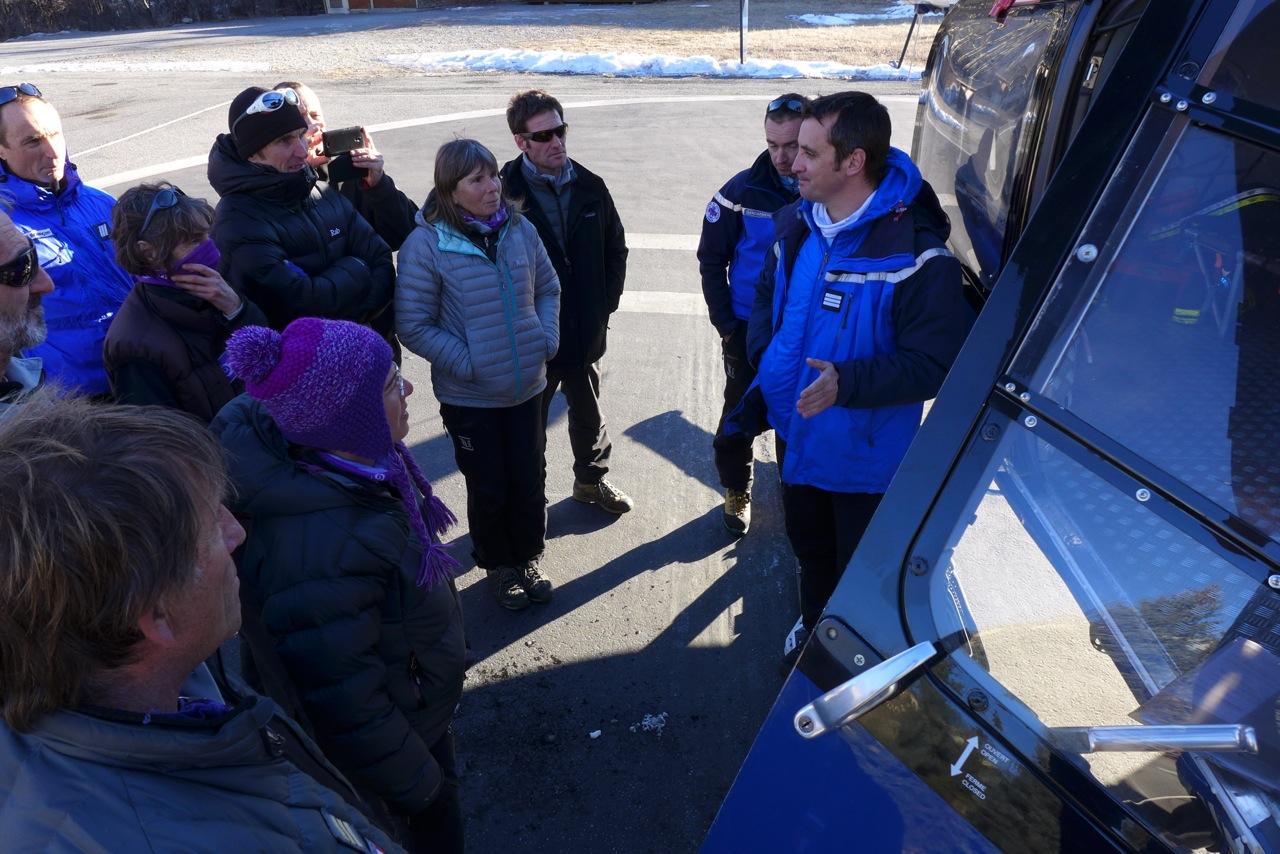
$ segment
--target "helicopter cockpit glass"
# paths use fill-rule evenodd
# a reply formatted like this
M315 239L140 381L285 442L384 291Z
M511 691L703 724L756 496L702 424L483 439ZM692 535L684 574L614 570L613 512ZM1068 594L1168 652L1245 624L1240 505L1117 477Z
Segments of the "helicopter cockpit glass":
M948 489L968 498L958 526L922 535L944 546L929 590L935 637L958 633L964 640L951 659L1000 697L1055 755L1082 767L1148 828L1179 849L1280 848L1280 578L1268 567L1280 538L1280 154L1261 139L1160 109L1144 121L1012 365L1018 393L992 397L989 430L971 444ZM1216 80L1238 61L1223 47L1203 74ZM1080 736L1120 725L1130 728L1110 746ZM1251 76L1232 73L1240 93L1261 97ZM1241 4L1246 19L1276 9L1272 3ZM1198 741L1212 724L1222 739ZM1145 728L1163 737L1143 740Z

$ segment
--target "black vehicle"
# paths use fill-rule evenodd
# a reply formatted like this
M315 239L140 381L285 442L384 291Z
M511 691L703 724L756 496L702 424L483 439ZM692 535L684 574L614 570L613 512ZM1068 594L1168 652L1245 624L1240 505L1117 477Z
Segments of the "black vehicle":
M963 0L947 12L926 69L913 155L953 217L952 247L982 308L977 324L724 803L704 845L706 851L826 851L1153 850L1280 851L1280 47L1280 0L1065 0L1015 3Z

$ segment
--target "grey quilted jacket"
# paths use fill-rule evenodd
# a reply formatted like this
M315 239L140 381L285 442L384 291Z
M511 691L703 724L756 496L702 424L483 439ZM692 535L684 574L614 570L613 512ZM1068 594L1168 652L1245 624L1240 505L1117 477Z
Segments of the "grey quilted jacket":
M419 211L416 226L399 251L395 308L398 336L406 348L431 362L434 393L440 402L460 406L497 408L517 405L542 392L546 384L546 362L558 351L560 283L535 227L525 217L514 217L501 230L494 264L471 240L444 223L427 223Z
M193 720L143 721L62 710L42 717L28 734L16 732L0 723L0 848L16 852L257 852L350 852L358 839L362 850L402 851L337 793L317 782L277 751L285 732L312 752L315 763L325 763L318 749L264 697L249 697L220 725Z

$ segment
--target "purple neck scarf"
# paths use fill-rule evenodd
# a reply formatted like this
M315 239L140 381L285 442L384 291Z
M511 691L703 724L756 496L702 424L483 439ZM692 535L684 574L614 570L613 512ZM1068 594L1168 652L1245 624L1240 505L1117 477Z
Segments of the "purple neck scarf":
M216 268L220 259L220 253L212 238L206 238L184 257L170 266L163 272L156 271L151 274L134 277L140 283L171 287L175 286L171 276L185 273L184 264L194 263Z
M475 217L468 213L464 213L463 219L466 223L482 233L489 233L498 229L508 220L508 213L505 206L500 206L496 212L486 219L482 219Z

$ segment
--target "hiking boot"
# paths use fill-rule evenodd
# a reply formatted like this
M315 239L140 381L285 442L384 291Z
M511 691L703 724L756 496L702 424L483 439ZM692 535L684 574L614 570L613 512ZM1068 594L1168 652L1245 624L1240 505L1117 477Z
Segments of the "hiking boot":
M521 582L522 578L521 570L512 566L502 566L495 570L489 572L489 577L493 580L495 597L501 606L510 610L522 610L529 606L530 600Z
M751 499L749 490L726 489L723 516L724 525L732 534L743 535L748 531L751 519Z
M552 597L553 587L552 581L540 573L538 560L527 561L517 568L519 575L519 582L529 601L536 603L545 603L550 601Z
M595 504L607 512L619 515L629 511L633 508L633 503L630 497L615 488L603 479L595 484L590 484L576 481L573 488L572 497L576 500L584 503Z

